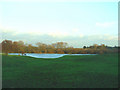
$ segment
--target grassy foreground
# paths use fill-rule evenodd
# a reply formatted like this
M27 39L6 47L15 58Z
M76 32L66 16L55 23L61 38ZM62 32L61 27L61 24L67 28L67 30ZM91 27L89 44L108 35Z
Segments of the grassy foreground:
M108 54L106 55L86 56L65 56L60 58L54 59L43 59L35 58L24 56L7 56L3 55L2 60L3 80L3 88L117 88L118 86L118 58L117 54Z

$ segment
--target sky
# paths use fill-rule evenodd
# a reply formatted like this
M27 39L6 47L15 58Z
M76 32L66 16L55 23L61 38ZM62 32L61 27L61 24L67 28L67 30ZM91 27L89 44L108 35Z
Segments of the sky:
M95 44L104 44L110 46L118 46L118 4L117 0L108 0L104 0L104 2L99 0L88 0L84 1L80 0L60 0L54 1L56 0L51 0L51 2L47 0L18 0L1 0L0 3L0 33L2 37L0 38L0 42L1 42L6 39L14 41L22 40L26 43L35 45L35 43L40 42L44 43L49 44L62 41L62 42L66 42L71 46L80 48L84 46L89 46Z

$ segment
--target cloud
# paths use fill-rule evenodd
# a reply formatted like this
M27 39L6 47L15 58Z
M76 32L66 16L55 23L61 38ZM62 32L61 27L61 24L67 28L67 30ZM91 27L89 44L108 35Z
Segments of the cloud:
M104 38L104 40L118 40L118 36L107 35L103 35L108 38Z
M2 36L2 39L0 39L0 43L1 42L6 39L8 39L14 41L22 40L23 41L26 43L35 45L35 43L40 42L44 43L49 44L56 42L61 41L67 42L70 46L79 47L83 47L85 45L90 46L88 45L98 44L102 44L102 43L104 44L113 46L118 45L118 35L112 35L106 34L102 35L104 34L98 35L87 35L79 34L79 32L76 36L76 33L71 32L71 33L66 32L62 32L58 30L58 31L46 33L36 32L31 32L33 31L27 32L18 32L14 30L4 28L4 26L3 28L1 24L0 27L0 36ZM75 29L72 31L76 30L74 31L78 31L79 30Z
M56 32L51 32L47 34L53 37L63 38L64 37L68 36L70 35L66 32L54 31Z
M85 36L82 34L79 35L80 39L81 38Z
M104 28L109 28L115 25L117 23L113 22L102 22L104 23L100 22L98 22L97 21L96 26Z
M84 36L81 34L78 36L74 36L67 34L69 33L64 33L64 34L60 32L53 32L46 34L48 33L44 34L40 34L34 33L35 34L25 33L20 33L13 31L8 31L10 30L6 31L1 33L0 34L2 34L2 39L0 39L1 42L6 39L14 41L22 40L23 41L26 43L35 45L35 43L40 42L44 43L49 44L56 42L61 41L67 42L70 46L79 47L83 47L84 45L89 46L95 44L102 44L109 45L113 46L118 45L118 36L111 35L107 34L109 35L93 35L87 36L89 35Z
M78 32L79 30L80 29L76 28L71 31L73 32Z

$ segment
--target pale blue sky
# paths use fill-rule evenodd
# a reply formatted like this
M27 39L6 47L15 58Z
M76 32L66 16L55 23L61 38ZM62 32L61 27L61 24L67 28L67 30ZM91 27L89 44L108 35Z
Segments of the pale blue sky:
M118 45L117 39L118 33L118 3L116 2L1 2L0 5L0 9L1 13L0 18L0 28L2 32L2 40L6 39L15 40L22 40L26 42L27 43L33 42L33 44L37 42L50 43L50 42L65 41L76 47L81 47L84 45L88 45L88 46L95 43L100 44L105 43L103 44L112 45L110 46ZM26 41L30 39L32 41ZM33 37L35 38L33 40L32 36ZM43 39L38 39L38 38L42 38Z

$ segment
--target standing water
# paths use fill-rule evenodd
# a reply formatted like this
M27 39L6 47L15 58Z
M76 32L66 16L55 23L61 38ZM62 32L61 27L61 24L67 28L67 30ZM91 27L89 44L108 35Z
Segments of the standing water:
M66 55L97 55L95 54L43 54L31 53L24 53L27 54L23 56L28 56L38 58L57 58L62 57ZM21 55L22 57L22 54L18 53L9 53L9 55Z

